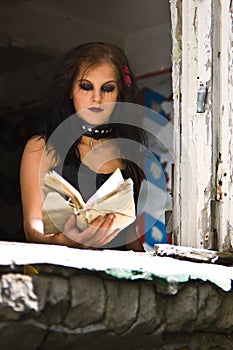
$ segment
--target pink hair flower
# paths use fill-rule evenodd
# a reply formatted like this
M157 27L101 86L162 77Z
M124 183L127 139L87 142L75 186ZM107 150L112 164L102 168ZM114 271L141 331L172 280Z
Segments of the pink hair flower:
M128 87L130 87L132 83L132 81L130 77L130 73L129 69L127 65L125 65L124 68L125 78L125 82Z

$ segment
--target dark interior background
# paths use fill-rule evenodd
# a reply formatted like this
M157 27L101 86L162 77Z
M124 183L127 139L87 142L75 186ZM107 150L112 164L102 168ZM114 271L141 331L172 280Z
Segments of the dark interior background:
M22 151L27 140L40 126L41 121L38 109L38 104L44 92L57 60L70 48L87 41L112 41L124 49L137 65L137 58L131 46L138 34L143 38L144 32L148 43L145 50L151 50L147 55L149 60L156 63L151 65L143 71L144 63L138 64L138 75L142 90L146 86L153 89L153 76L156 87L160 85L170 87L170 51L162 53L163 36L160 42L149 33L157 27L159 31L166 22L168 31L170 30L170 24L169 1L165 0L120 0L113 2L102 0L88 2L77 0L33 0L29 1L17 0L3 0L0 4L0 17L1 21L0 40L0 179L0 210L1 214L0 229L0 240L15 241L25 241L22 226L22 213L19 183L19 168ZM145 49L139 42L140 50L143 56ZM165 68L164 74L155 74ZM142 75L152 71L152 76ZM163 57L168 57L164 62Z

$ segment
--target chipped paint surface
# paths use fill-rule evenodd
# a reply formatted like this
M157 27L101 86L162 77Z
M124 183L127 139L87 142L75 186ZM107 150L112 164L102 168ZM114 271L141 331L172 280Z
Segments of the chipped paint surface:
M168 257L155 256L154 252L141 253L130 251L121 251L105 250L101 251L77 249L60 246L40 244L24 243L0 242L0 248L1 252L0 259L0 265L5 266L11 266L12 274L15 266L27 264L49 264L99 272L104 272L121 279L122 278L132 280L153 280L157 278L161 279L171 287L170 293L175 294L178 290L175 285L198 279L211 282L226 291L230 291L233 279L233 267L229 267L220 265L196 263L196 262L178 260ZM20 299L20 307L24 307L26 302L22 298L23 290L27 289L27 293L30 297L28 301L36 310L37 306L37 300L31 288L31 276L25 276L22 284L16 274L14 279L23 287L19 289L16 284L15 300Z
M173 187L173 240L175 244L180 244L180 215L180 185L179 181L180 177L180 169L179 165L180 157L180 145L181 125L180 120L178 116L180 116L181 98L181 69L182 47L182 43L181 39L182 33L182 11L181 0L171 0L170 3L171 13L172 35L173 44L172 55L172 80L174 101L173 105L175 118L174 119L174 154L176 159L173 170L174 174L173 175L175 181L177 185Z
M226 250L231 249L232 236L233 218L232 214L233 178L232 100L233 92L232 79L233 65L233 52L232 1L199 0L171 0L171 13L173 28L173 80L175 127L175 142L174 201L178 206L173 213L176 224L174 232L174 243L189 246ZM207 97L203 113L197 113L197 92L202 83L207 89ZM182 19L177 18L181 12ZM221 154L221 162L219 162L219 154ZM222 166L217 168L217 163ZM211 204L216 200L216 205ZM179 42L179 52L177 48ZM217 178L221 175L221 179Z
M173 51L173 78L175 82L180 81L179 89L179 93L182 97L182 101L177 99L178 94L176 89L174 101L175 123L180 133L176 131L175 140L175 146L176 166L177 170L175 174L174 189L176 200L179 204L176 221L180 223L177 234L179 238L176 243L188 246L192 246L201 247L205 236L208 232L203 231L202 218L203 212L205 219L209 220L210 212L210 188L209 184L212 171L212 151L211 147L212 137L212 118L210 105L211 97L210 81L211 79L211 47L210 43L211 37L211 0L199 2L194 0L182 1L171 1L173 7L182 8L182 27L180 31L173 31L179 38L174 40L181 43L181 49L182 57L181 64ZM205 112L197 114L196 109L198 89L202 83L207 86L207 102L205 106ZM172 17L177 15L176 11L172 11L172 6L171 9ZM205 225L205 230L209 228L209 224ZM173 87L177 85L177 83L173 83Z
M232 213L233 208L232 203L233 188L232 183L233 155L233 125L232 121L233 115L232 104L233 88L232 79L233 75L232 71L233 65L233 52L232 45L233 41L232 30L232 1L219 1L215 3L215 20L218 30L218 35L214 43L215 47L216 63L218 70L216 69L213 89L215 98L215 115L216 125L216 143L215 147L218 159L221 158L221 171L222 175L220 180L222 196L220 199L217 191L217 199L216 226L218 233L218 248L221 250L229 250L233 248L232 241L232 228L233 224ZM219 174L219 165L216 173Z

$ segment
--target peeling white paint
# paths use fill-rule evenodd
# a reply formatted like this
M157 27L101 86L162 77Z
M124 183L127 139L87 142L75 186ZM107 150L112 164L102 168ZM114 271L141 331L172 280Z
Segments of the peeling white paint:
M233 227L233 218L232 214L233 204L233 185L232 181L233 167L233 133L232 126L233 66L233 60L232 39L233 35L231 2L224 0L217 1L213 0L171 0L171 14L173 26L173 80L175 127L176 132L174 137L175 145L174 199L179 207L174 213L174 218L177 225L174 232L176 243L188 246L212 248L222 250L231 248L232 233L229 227ZM201 83L207 86L207 97L204 113L196 113L197 91ZM221 153L222 178L221 189L222 193L221 202L218 191L217 164L218 160ZM182 63L177 53L177 42L182 56ZM182 11L181 18L177 18L179 7ZM215 243L213 237L217 233L217 240ZM219 200L215 206L211 204L217 200ZM176 29L182 23L180 30Z
M232 79L233 75L232 70L232 59L233 55L232 50L232 15L230 9L230 1L220 1L219 6L215 5L218 12L218 18L216 13L215 23L218 19L219 23L218 25L219 33L218 42L215 42L218 58L218 65L219 69L215 81L215 92L218 92L217 98L218 104L215 109L216 117L218 124L216 127L217 151L221 156L224 175L222 179L222 187L223 197L217 208L218 210L216 214L217 218L218 238L218 245L220 250L228 250L232 248L232 230L231 228L233 223L232 218L232 209L233 211L232 200L233 190L231 176L233 165L233 144L232 135L233 137L232 121L233 115L231 105L233 96Z
M226 291L230 291L232 287L233 273L233 267L211 264L206 264L174 259L169 257L154 256L154 252L142 253L130 251L94 250L79 249L62 246L40 244L24 243L0 242L0 249L2 253L0 256L0 266L9 266L14 260L14 265L35 264L49 264L70 267L81 270L104 272L111 274L118 278L127 278L133 280L139 279L144 280L152 280L155 278L160 278L170 282L175 280L180 283L198 279L204 281L209 281ZM12 307L17 311L34 309L36 311L39 307L39 303L33 291L33 278L26 275L22 278L22 274L12 274L4 275L4 281L8 294L7 301L8 305L12 300ZM167 246L162 244L163 250Z

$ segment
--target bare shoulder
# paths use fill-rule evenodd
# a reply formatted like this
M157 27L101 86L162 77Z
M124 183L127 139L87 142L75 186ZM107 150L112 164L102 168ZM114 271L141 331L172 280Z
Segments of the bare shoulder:
M43 174L44 173L45 173L52 168L54 164L54 160L52 154L49 154L46 149L46 143L44 138L40 136L35 136L30 139L26 143L22 157L21 164L21 170L22 172L25 168L27 172L29 167L31 170L39 167Z
M44 151L45 143L45 139L43 137L39 136L34 136L28 140L25 146L24 152L37 152L42 153Z

